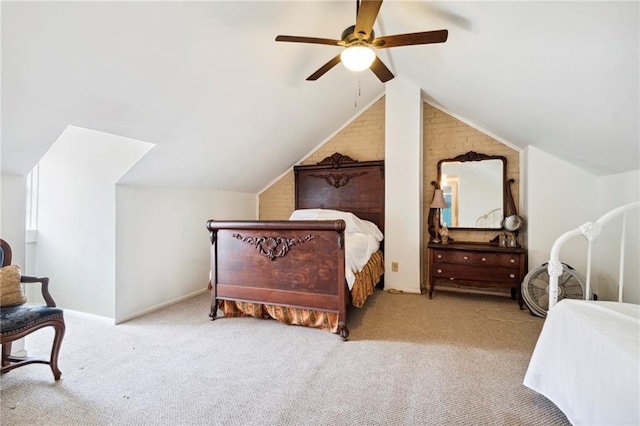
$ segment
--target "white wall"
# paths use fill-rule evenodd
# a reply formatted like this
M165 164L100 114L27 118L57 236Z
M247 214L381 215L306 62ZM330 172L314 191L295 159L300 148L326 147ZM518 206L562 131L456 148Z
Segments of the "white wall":
M640 199L640 170L600 177L597 182L599 197L598 209L600 214L604 214L608 211L621 205L637 201Z
M421 261L422 187L422 103L420 87L401 78L397 77L386 84L385 117L385 281L385 289L394 289L412 293L420 293ZM391 262L399 262L399 269L396 273L392 271Z
M116 183L153 145L146 143L77 127L69 126L40 162L40 177L38 239L36 247L37 274L50 276L56 286L55 297L61 307L113 319L120 322L167 305L204 290L208 282L210 243L205 225L208 219L257 219L257 195L202 189L157 188L121 186ZM19 185L8 185L21 193L18 228L24 249L25 219L25 185L23 177Z
M528 250L529 271L548 261L551 247L556 238L563 233L597 217L598 211L597 201L598 197L596 177L583 170L534 147L528 146L523 153L525 168L524 184L522 190L524 211L527 224L525 237ZM564 262L581 271L585 271L586 261L578 251L587 244L581 240L566 244L562 258Z
M20 265L22 273L25 274L25 226L26 204L26 178L21 176L1 174L0 179L0 237L10 244L12 251L12 264ZM24 349L24 338L12 343L12 354L23 356L27 355ZM34 301L36 292L39 292L38 284L25 287L25 293L30 301Z
M116 197L116 323L122 322L204 291L209 280L211 246L206 225L207 220L257 220L257 195L202 189L160 188L118 185ZM207 309L201 315L208 315Z
M56 300L59 306L114 319L115 307L115 182L153 146L146 143L77 127L69 126L40 161L38 240L36 248L36 270L39 275L46 275L56 282Z
M617 284L619 277L618 266L620 251L620 241L621 219L611 222L603 228L603 233L596 241L594 253L594 285L596 293L604 300L617 300L618 289ZM598 178L598 192L599 196L598 209L598 217L619 206L640 200L640 169L632 172L612 175ZM625 272L623 278L625 282L623 300L632 303L640 303L640 249L640 218L638 212L627 215L625 238Z
M529 146L523 153L524 176L523 203L527 218L526 244L529 251L529 271L548 261L552 244L560 235L585 223L594 221L611 209L638 200L640 196L640 171L598 177L536 148ZM593 291L603 300L614 300L617 296L618 267L620 248L620 220L605 227L602 234L594 242L592 276ZM629 216L627 223L626 265L625 278L625 301L640 303L640 256L639 218L636 214ZM570 265L583 275L587 275L586 239L578 237L565 244L560 254L561 261Z
M24 274L25 258L25 226L26 204L26 178L22 176L9 175L3 174L1 177L0 210L0 235L4 240L8 242L12 249L12 263L20 265Z

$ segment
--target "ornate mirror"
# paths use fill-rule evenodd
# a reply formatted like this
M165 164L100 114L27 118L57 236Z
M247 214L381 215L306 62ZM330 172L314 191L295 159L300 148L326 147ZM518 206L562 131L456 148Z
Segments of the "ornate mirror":
M435 187L442 190L447 206L441 209L441 222L449 228L471 230L502 230L504 217L515 214L515 207L510 190L510 185L514 180L506 181L506 158L502 156L491 156L471 151L456 157L440 160L437 166L437 182L431 182Z

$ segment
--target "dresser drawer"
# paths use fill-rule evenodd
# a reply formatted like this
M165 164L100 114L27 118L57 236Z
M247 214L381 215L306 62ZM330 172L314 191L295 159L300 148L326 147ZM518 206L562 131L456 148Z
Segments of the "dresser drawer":
M516 254L508 253L483 253L481 254L477 254L477 262L482 265L496 266L515 267L519 267L520 263L520 256Z
M433 255L433 263L469 264L474 264L477 253L461 251L434 250Z
M443 264L433 264L434 269L432 272L432 278L443 278L453 280L475 281L505 283L512 285L516 285L520 283L521 279L518 268L500 267L479 267L468 265L459 265L441 263Z
M464 251L438 250L434 250L433 255L433 263L448 263L460 265L494 266L519 267L520 263L520 256L512 253L504 253Z

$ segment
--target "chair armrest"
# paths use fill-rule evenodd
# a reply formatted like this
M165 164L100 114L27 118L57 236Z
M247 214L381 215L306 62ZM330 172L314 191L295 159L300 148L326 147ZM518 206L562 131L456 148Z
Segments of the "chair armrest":
M56 307L56 303L50 294L48 289L49 279L48 277L37 277L21 275L21 283L34 283L38 282L41 283L41 289L42 295L45 300L48 307Z

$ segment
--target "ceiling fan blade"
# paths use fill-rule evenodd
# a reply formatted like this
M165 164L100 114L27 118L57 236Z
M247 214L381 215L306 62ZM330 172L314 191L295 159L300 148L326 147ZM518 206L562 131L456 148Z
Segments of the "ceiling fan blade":
M316 80L327 72L339 63L340 63L341 59L340 60L340 55L337 55L321 67L315 72L306 79L308 81L314 81Z
M369 38L383 0L361 0L357 15L354 33L360 40L366 40Z
M370 67L371 71L378 77L380 81L384 83L394 78L393 74L380 59L376 56L374 61Z
M316 44L331 45L340 46L345 44L342 40L327 39L323 38L308 37L298 36L278 35L275 40L281 42L288 42L307 43Z
M378 37L371 42L372 46L378 49L411 45L415 45L437 43L441 43L446 41L448 37L448 30L439 30L435 31L421 32L403 34Z

